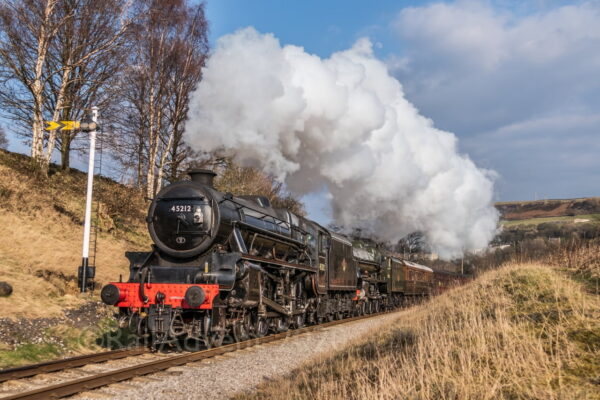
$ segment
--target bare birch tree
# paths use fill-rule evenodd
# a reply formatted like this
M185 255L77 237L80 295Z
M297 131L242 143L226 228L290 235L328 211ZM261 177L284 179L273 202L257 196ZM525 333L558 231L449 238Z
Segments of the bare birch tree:
M167 110L168 130L168 138L158 166L158 188L160 188L166 173L170 182L179 178L180 168L186 157L192 156L189 148L183 141L184 124L189 108L190 94L201 79L202 70L209 50L206 37L207 25L201 7L191 10L189 22L183 34L184 40L179 40L174 49L172 58L173 64L168 85L170 96Z
M31 157L39 163L43 165L44 137L44 108L45 66L51 41L56 35L58 27L63 22L55 17L58 0L5 0L0 6L0 76L5 89L0 92L0 103L10 119L14 121L21 129L28 129L31 133Z
M186 0L140 1L135 5L141 9L136 12L146 18L140 19L133 30L132 41L135 45L132 51L127 71L124 75L124 118L121 122L121 128L124 135L118 143L124 164L135 169L138 185L143 186L147 197L152 197L161 187L167 168L170 176L174 163L176 168L181 161L183 125L188 109L189 95L201 77L201 70L208 52L207 29L203 3L190 6Z
M47 108L52 111L53 120L82 120L93 106L98 106L106 119L118 102L117 90L119 81L118 77L128 49L126 34L135 15L131 13L129 0L104 0L100 2L93 0L61 0L58 13L65 16L70 15L58 30L56 38L52 43L48 64L51 75L47 100ZM55 143L61 153L61 167L65 170L69 169L70 161L69 157L73 141L79 132L75 131L60 131L57 136L50 133L48 141L47 162Z
M114 79L119 63L119 54L123 53L124 35L130 23L129 0L105 0L100 2L92 0L8 0L0 5L0 74L5 90L0 91L0 105L5 115L15 123L18 135L31 137L31 156L46 172L57 142L67 152L62 158L63 165L68 167L68 152L74 134L66 131L44 131L44 120L65 120L75 118L80 119L83 113L95 103L100 101L108 83L116 83Z

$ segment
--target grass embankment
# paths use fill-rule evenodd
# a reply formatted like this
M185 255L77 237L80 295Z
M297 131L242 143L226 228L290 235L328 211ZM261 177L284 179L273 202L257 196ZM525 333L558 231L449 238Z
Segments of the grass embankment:
M256 393L240 395L238 399L288 398L301 399L575 399L600 398L600 298L555 268L537 264L511 264L498 270L486 273L477 280L400 314L398 320L372 337L362 339L344 350L295 371L287 377L265 383Z
M96 341L111 328L108 309L93 306L90 302L99 300L99 290L81 296L77 287L77 268L80 264L87 174L75 170L61 172L53 164L48 178L41 177L32 166L29 157L0 150L0 225L2 229L0 236L0 280L12 284L13 292L9 297L0 298L0 368L47 360L68 354L99 350ZM101 199L98 215L99 228L96 279L98 285L118 278L120 273L127 277L128 263L124 256L125 251L147 249L149 245L144 220L147 205L138 191L104 178L97 177L95 183L95 199Z
M62 172L52 165L49 178L40 177L32 167L29 157L0 150L0 224L3 228L0 237L0 281L6 281L13 286L13 294L0 300L0 316L3 325L0 330L0 368L51 359L68 353L93 351L98 348L96 342L111 327L102 309L88 308L89 301L98 300L98 291L81 296L76 286L77 269L81 261L81 241L86 189L86 175L79 171ZM100 232L98 237L97 280L100 284L118 278L119 274L126 274L128 265L124 251L147 247L148 241L143 224L143 214L146 206L142 196L134 190L104 178L96 178L95 197L101 199L98 217Z
M30 318L60 316L65 307L79 306L90 298L78 295L76 282L77 268L81 262L81 252L86 184L86 175L80 171L62 172L52 165L49 178L40 178L32 168L29 157L0 150L0 224L3 228L0 237L0 281L6 281L13 286L13 294L9 297L0 299L0 317L18 318L23 317ZM96 178L95 197L101 199L99 218L100 233L98 238L97 267L97 281L101 283L118 278L119 274L126 274L128 263L124 256L124 251L147 248L149 244L143 218L146 206L139 192L104 178Z

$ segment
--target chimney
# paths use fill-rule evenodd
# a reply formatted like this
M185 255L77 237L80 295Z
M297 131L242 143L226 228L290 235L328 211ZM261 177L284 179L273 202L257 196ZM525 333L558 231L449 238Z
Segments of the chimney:
M192 169L187 172L190 177L192 181L212 188L213 187L213 180L216 175L213 171L205 169Z

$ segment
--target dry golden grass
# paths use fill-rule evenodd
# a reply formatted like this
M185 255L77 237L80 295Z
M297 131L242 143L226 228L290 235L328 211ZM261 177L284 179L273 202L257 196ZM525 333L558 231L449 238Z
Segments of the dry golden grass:
M95 300L99 293L81 296L77 289L77 267L81 264L82 226L85 201L85 174L75 171L68 173L57 173L46 179L39 178L28 166L27 157L0 151L0 225L2 229L0 236L0 281L6 281L14 287L13 294L7 298L0 298L0 317L40 317L59 316L64 308L79 306L91 298ZM120 273L127 277L128 263L124 256L125 251L148 248L149 240L146 233L143 217L146 206L143 199L136 191L102 178L95 187L102 200L99 219L102 232L98 235L97 270L96 279L99 284L118 279Z
M548 263L584 279L590 280L593 283L600 279L600 243L597 239L593 241L575 241L563 245L549 254L546 260Z
M0 240L0 279L12 285L14 289L13 294L7 298L0 298L0 317L43 317L60 315L63 308L81 305L90 297L77 294L77 268L81 262L81 241L82 229L63 217L51 214L39 219L22 216L0 210L0 226L11 227L8 235ZM118 279L120 273L126 277L128 272L128 263L124 256L124 251L131 250L132 244L124 240L115 238L110 235L100 235L98 243L96 280L99 284Z
M577 399L600 398L600 302L598 297L585 292L581 286L550 267L533 264L512 264L498 270L490 272L469 284L438 297L427 303L400 313L396 322L371 337L362 339L338 353L326 356L295 371L287 377L266 383L256 393L240 395L239 399L287 398L300 399Z

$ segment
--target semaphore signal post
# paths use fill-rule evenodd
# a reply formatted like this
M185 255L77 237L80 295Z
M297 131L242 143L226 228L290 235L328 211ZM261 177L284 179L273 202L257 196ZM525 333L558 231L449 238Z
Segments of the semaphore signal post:
M46 130L74 130L79 129L85 132L89 132L90 138L90 145L88 169L86 201L83 242L82 255L82 264L78 270L78 284L82 293L86 292L87 288L93 286L93 280L95 276L95 265L89 265L90 232L91 230L91 216L95 154L96 140L97 131L99 127L98 122L98 107L92 107L92 115L91 122L73 121L46 121Z

